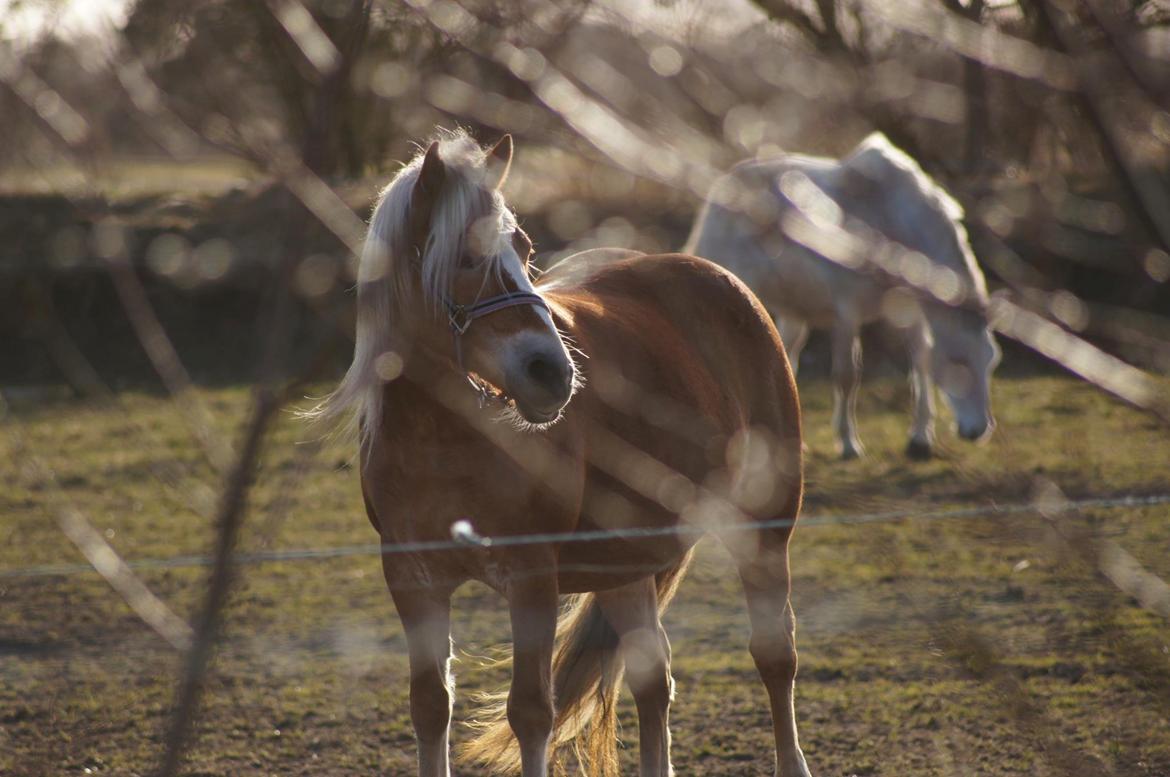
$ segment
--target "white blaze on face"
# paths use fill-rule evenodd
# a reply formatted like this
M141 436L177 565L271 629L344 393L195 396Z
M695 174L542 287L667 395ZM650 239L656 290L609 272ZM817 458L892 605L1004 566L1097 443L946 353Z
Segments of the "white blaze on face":
M521 398L515 391L527 394L534 390L530 383L529 366L534 358L551 364L562 363L571 371L573 367L571 359L560 337L550 313L545 307L538 305L529 305L545 326L525 328L501 339L495 355L504 372L508 390L520 402ZM523 263L512 244L512 234L505 236L506 246L501 246L498 256L499 270L511 282L507 285L515 291L533 294L537 293L527 274ZM539 393L544 389L534 389Z
M539 353L562 355L567 362L569 357L556 329L550 313L545 307L531 304L530 308L534 311L544 324L546 331L541 333L531 329L523 330L505 339L501 349L504 362L509 370L519 370L531 355ZM507 248L500 254L500 266L503 273L510 280L517 291L533 294L537 293L530 280L521 261L509 239Z
M500 265L503 272L513 283L518 291L533 294L537 293L525 270L523 262L516 252L512 242L512 233L508 233L502 236L505 245L501 246L500 259ZM533 307L549 329L550 334L559 339L550 312L543 307L534 305Z
M526 272L524 263L515 250L513 240L517 226L514 216L508 209L502 208L494 214L477 219L468 230L468 246L472 253L487 256L494 255L498 257L499 266L503 274L512 281L517 291L533 294L537 293ZM539 306L533 306L548 328L551 336L559 338L550 314L547 310Z

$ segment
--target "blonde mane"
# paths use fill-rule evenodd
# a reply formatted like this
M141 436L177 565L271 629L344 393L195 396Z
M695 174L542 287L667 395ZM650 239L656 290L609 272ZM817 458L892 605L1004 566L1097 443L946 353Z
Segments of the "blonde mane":
M374 433L382 422L384 377L402 368L394 344L404 313L411 312L435 315L449 296L454 272L468 248L469 238L480 245L473 246L488 264L484 274L500 273L500 255L516 228L516 221L499 191L485 187L485 152L462 128L438 134L439 154L446 171L443 186L436 199L427 238L421 253L412 245L410 204L425 154L424 145L379 194L358 267L356 336L353 361L337 388L302 416L316 423L335 425L340 436L359 443L363 465ZM415 270L421 283L421 301Z

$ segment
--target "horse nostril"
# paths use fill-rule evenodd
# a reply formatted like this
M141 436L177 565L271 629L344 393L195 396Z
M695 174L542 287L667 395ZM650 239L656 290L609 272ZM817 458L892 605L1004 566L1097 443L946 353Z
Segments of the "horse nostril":
M983 424L967 427L960 427L959 432L960 436L964 439L973 441L981 439L993 428L993 424Z
M531 381L552 393L559 393L565 390L569 382L569 375L567 367L558 360L549 358L543 355L535 355L529 359L526 365L526 373Z

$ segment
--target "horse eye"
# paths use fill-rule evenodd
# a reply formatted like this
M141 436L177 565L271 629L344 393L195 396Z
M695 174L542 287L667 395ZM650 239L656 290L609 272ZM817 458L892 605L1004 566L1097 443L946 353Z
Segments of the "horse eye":
M518 229L513 238L513 245L517 253L521 260L527 262L534 255L534 246L530 239Z
M461 269L471 269L475 267L477 260L469 254L462 254L459 259L458 266Z

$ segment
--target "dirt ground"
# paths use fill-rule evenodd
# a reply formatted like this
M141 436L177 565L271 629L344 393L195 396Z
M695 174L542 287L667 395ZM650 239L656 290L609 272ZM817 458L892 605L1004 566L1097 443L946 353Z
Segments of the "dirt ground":
M795 708L813 775L1170 775L1170 626L1114 586L1088 560L1100 541L1116 542L1152 573L1170 577L1170 505L1086 510L1049 524L1034 512L975 517L843 522L863 514L1017 503L1055 485L1071 497L1170 493L1170 434L1155 421L1067 377L1016 374L995 385L999 432L988 445L974 447L945 432L939 457L915 463L902 456L909 392L895 380L865 386L860 414L867 458L842 464L831 452L828 385L814 381L801 386L809 441L807 522L793 542L794 596L801 661ZM83 562L54 521L61 507L77 506L127 559L165 559L207 552L216 481L184 422L191 408L158 395L125 393L102 405L25 393L13 398L0 425L0 757L0 775L149 774L157 761L180 658L92 571L29 575L45 565ZM414 768L404 641L374 555L245 565L240 577L185 775L407 775ZM769 712L746 647L747 620L733 569L722 548L706 541L668 616L678 694L672 710L674 761L679 775L770 775ZM374 542L345 450L296 444L306 433L291 417L282 421L263 458L242 550L345 547ZM488 589L467 585L456 603L457 721L474 717L474 695L504 683L507 669L483 663L508 638L506 610ZM180 565L141 570L142 579L177 612L193 617L207 569ZM218 431L230 436L240 425L248 396L242 387L199 391ZM630 699L622 697L624 773L635 772L636 724ZM468 735L457 722L456 744Z

